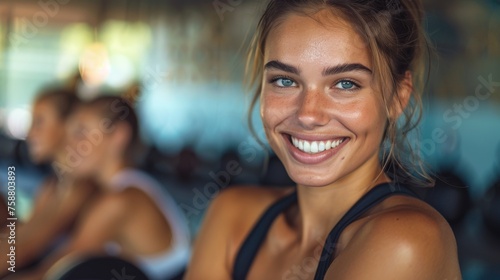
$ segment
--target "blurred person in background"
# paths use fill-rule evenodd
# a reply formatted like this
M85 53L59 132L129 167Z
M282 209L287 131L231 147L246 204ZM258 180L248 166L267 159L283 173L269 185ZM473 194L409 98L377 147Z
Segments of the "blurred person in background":
M62 173L67 172L76 178L94 179L100 188L100 196L92 201L91 205L80 213L75 223L76 228L68 238L67 242L51 255L47 256L38 267L24 275L22 279L38 279L57 263L52 273L80 256L114 256L130 261L138 267L151 279L169 279L182 272L186 265L190 254L190 238L186 220L176 203L154 179L135 168L135 159L140 149L139 125L135 111L124 98L112 96L102 96L82 104L71 116L66 127L67 144L70 148L77 163L72 166L61 166Z
M27 140L29 148L30 156L33 162L37 164L45 164L54 162L57 155L64 143L65 127L65 123L67 118L74 109L80 102L80 100L75 91L64 89L50 89L43 91L38 95L33 105L32 120L32 124L28 134Z
M19 270L35 263L42 258L53 248L63 241L65 236L72 229L74 221L91 196L95 193L96 188L91 184L80 181L79 182L71 180L70 176L65 176L65 181L54 172L48 176L39 188L35 197L30 217L24 222L17 223L16 234L16 269ZM43 90L37 97L33 105L32 124L27 139L30 156L33 162L37 164L52 164L63 157L64 147L65 125L67 118L80 101L75 92L63 88ZM3 253L0 257L0 270L2 274L8 272L7 256ZM3 241L0 246L1 252L6 252L6 246L11 246Z
M249 61L254 72L252 80L257 86L254 104L260 99L260 112L270 146L283 163L289 175L297 185L289 188L232 188L221 193L213 202L197 239L187 279L317 279L358 279L461 279L454 235L446 220L432 207L415 197L408 185L424 186L432 181L405 145L407 133L413 126L421 104L418 80L426 44L422 28L423 9L419 0L388 1L382 0L369 1L309 0L285 1L271 0L260 21ZM397 170L388 169L389 161L397 165Z

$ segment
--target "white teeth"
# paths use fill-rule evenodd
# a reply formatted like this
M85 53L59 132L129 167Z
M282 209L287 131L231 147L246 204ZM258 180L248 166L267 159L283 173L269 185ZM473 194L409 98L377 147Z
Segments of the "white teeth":
M319 143L315 141L311 143L311 153L318 153L319 149L318 144Z
M325 151L325 144L322 140L320 143L319 141L319 148L318 146L319 152L321 152Z
M311 143L307 141L304 140L304 147L303 151L307 153L311 153Z
M314 141L300 140L294 137L291 137L292 142L295 147L304 152L308 153L313 154L321 152L335 148L341 144L342 142L343 144L344 139L339 140L319 141Z

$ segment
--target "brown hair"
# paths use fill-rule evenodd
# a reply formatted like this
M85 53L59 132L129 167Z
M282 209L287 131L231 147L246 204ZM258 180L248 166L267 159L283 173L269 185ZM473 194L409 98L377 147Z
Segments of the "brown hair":
M139 123L137 115L131 103L126 99L119 96L111 95L102 95L82 104L80 108L93 110L95 112L101 117L109 120L108 127L112 127L121 122L129 126L130 130L130 138L127 146L126 153L124 158L134 165L138 161L142 151L142 144L140 138Z
M422 113L422 96L424 83L425 61L424 57L429 53L429 46L422 27L423 13L423 8L420 0L271 0L259 22L249 50L246 70L248 84L252 87L256 86L249 113L251 114L259 98L262 87L261 83L263 74L264 54L267 36L286 16L293 13L311 16L324 9L329 9L334 15L342 17L346 21L355 29L364 41L370 53L374 70L374 80L386 106L387 121L381 158L384 169L388 175L398 182L416 185L432 185L433 181L426 171L418 154L409 142L407 134L419 124ZM400 119L391 117L391 111L395 102L404 105L398 94L398 88L405 77L407 71L411 71L413 79L414 89L409 103L405 107ZM255 135L253 126L249 117L250 128ZM402 155L409 156L404 159Z

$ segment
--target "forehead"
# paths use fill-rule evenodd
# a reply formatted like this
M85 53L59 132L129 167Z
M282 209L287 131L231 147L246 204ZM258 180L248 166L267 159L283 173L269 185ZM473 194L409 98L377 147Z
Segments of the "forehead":
M79 107L72 113L70 117L69 122L73 124L77 123L80 124L93 124L97 122L98 122L99 118L97 112L94 111L97 111L90 108L84 107Z
M327 67L338 64L351 63L360 63L371 68L371 61L367 45L361 38L354 27L337 13L325 10L323 10L311 16L294 13L289 14L278 24L271 30L266 40L265 53L265 60L278 60L291 63L300 67L301 64L312 64Z
M50 115L57 116L58 114L57 108L55 104L49 99L48 100L47 98L36 101L33 106L33 110L34 114L41 115Z

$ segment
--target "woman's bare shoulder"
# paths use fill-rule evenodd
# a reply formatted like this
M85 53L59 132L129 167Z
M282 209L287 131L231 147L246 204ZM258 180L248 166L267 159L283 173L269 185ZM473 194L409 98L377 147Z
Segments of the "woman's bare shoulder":
M380 207L372 215L368 217L367 221L361 230L368 231L374 234L379 234L381 238L386 238L394 242L402 241L400 242L414 241L417 246L422 247L421 245L433 247L435 245L445 250L456 250L455 238L452 230L448 223L441 214L428 204L416 198L404 196L394 196L381 203ZM425 244L417 244L421 242Z
M207 211L196 242L194 252L188 273L187 279L202 279L203 275L209 275L214 279L230 279L229 273L232 269L234 259L241 244L251 228L266 209L274 202L289 193L293 191L293 188L271 188L252 186L234 186L221 191L212 201Z
M339 262L333 268L350 277L360 277L357 272L341 269L342 260L348 260L354 258L362 262L371 258L370 265L363 267L368 275L376 275L390 270L401 279L439 279L460 279L460 271L458 266L456 242L452 229L447 222L434 208L415 198L400 196L394 196L381 203L368 215L360 221L360 225L350 234L352 237L339 258Z
M398 223L391 223L394 221L402 221L410 224L414 227L424 230L436 230L443 234L449 234L453 236L453 233L448 223L440 213L428 204L417 198L405 196L394 196L385 200L371 217L371 223L387 223L386 226L393 227L399 227Z

